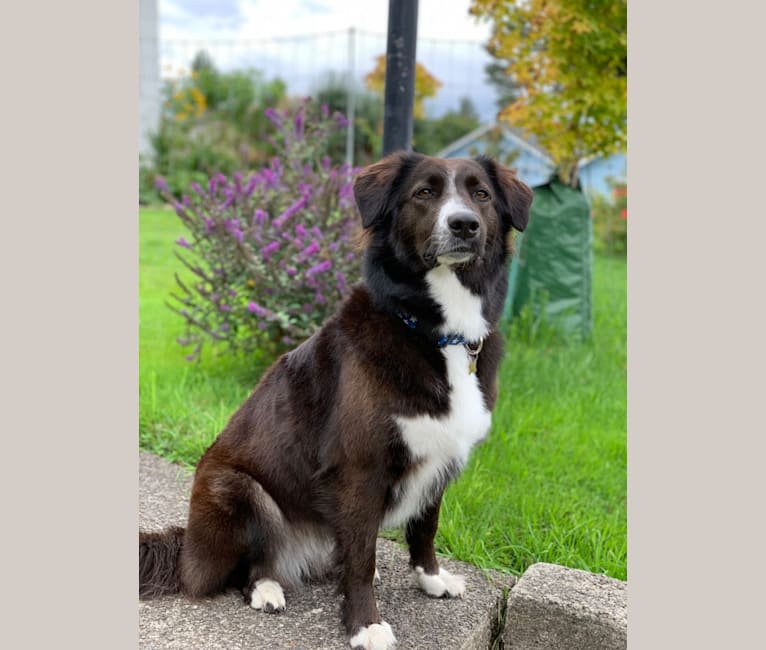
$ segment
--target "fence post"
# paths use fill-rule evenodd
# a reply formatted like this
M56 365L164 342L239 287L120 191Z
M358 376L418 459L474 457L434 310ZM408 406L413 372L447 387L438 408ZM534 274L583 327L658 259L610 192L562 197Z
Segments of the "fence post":
M384 106L383 155L399 150L412 150L414 93L415 82L418 0L389 0Z
M346 137L346 161L349 171L353 167L354 161L355 108L355 61L356 57L355 50L355 27L349 28L348 57L347 96L347 115L348 123Z

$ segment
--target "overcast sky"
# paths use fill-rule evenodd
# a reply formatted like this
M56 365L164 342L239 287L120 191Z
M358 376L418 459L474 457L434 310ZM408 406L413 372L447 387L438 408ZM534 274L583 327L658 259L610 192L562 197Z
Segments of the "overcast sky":
M253 66L263 70L269 76L279 76L287 81L290 93L309 93L322 75L329 71L344 72L348 66L348 38L339 32L353 27L380 35L360 33L356 40L355 76L359 81L374 65L375 56L384 53L387 24L388 0L158 0L161 47L165 75L170 69L187 66L202 42L220 68ZM482 47L489 37L491 24L478 21L468 13L471 0L419 0L417 58L444 84L436 98L426 103L428 113L437 115L457 106L460 96L470 96L483 120L493 119L495 113L494 90L487 84L483 70L488 58ZM245 45L245 39L272 39L293 36L328 34L335 31L335 36L277 43L258 42Z
M161 38L251 38L292 35L335 30L356 27L371 31L386 31L388 0L159 0L160 34ZM477 22L468 12L471 0L419 0L418 35L424 38L465 39L486 40L489 34L489 24Z

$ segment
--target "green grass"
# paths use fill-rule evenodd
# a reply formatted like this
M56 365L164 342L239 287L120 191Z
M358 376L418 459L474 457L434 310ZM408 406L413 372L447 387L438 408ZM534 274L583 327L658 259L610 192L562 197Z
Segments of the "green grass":
M439 552L488 568L520 574L534 561L551 562L626 579L627 531L626 512L626 261L596 257L593 280L593 335L588 342L564 341L545 325L532 323L529 318L515 322L508 341L506 358L500 372L500 393L489 438L475 451L465 471L445 495L437 540ZM173 254L174 240L184 232L174 212L159 210L140 211L140 446L175 461L192 467L254 385L264 368L263 360L234 361L205 354L201 364L189 364L175 339L182 334L182 320L165 305L175 282L172 274L184 270Z
M234 410L252 389L265 365L257 360L250 364L205 355L200 364L184 361L185 351L175 340L183 333L183 319L168 308L169 295L175 288L175 272L184 278L190 275L174 255L174 241L186 231L173 211L145 209L140 211L139 289L140 328L139 335L139 431L141 448L163 456L171 461L193 466L223 427Z

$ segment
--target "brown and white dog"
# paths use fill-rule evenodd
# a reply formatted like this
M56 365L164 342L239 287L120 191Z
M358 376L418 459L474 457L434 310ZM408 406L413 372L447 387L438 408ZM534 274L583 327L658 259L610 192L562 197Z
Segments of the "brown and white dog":
M487 435L497 391L496 378L504 338L496 329L506 296L510 230L526 228L532 193L510 170L487 158L445 160L399 152L363 170L355 181L354 192L368 243L364 255L364 278L336 313L310 339L277 360L197 464L187 527L140 535L140 598L179 592L198 598L238 586L253 608L272 613L286 607L283 589L336 570L343 595L343 618L352 648L385 649L395 645L394 633L379 613L374 593L376 539L380 529L404 525L415 582L431 597L460 597L465 589L464 579L440 568L433 547L443 489L461 471L473 446Z

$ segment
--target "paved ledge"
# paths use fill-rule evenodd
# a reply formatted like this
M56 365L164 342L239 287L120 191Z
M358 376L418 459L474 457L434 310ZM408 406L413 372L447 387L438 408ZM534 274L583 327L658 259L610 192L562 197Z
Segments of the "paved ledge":
M627 583L604 576L551 564L537 563L528 568L511 591L508 603L503 641L507 650L620 650L627 647Z
M139 643L142 650L198 649L211 650L319 650L348 649L348 645L339 618L340 598L332 584L312 584L299 591L286 591L287 610L274 616L249 609L238 593L232 592L197 602L174 596L139 603ZM466 577L467 591L465 599L448 600L431 599L410 583L407 552L395 543L379 538L377 564L382 581L375 589L382 615L391 625L398 640L397 650L487 650L497 629L498 611L504 591L512 586L513 578L496 574L489 576L471 565L446 559L440 561L445 568ZM142 453L140 457L140 504L139 523L142 530L158 530L171 525L185 525L192 476L186 471L155 456Z

